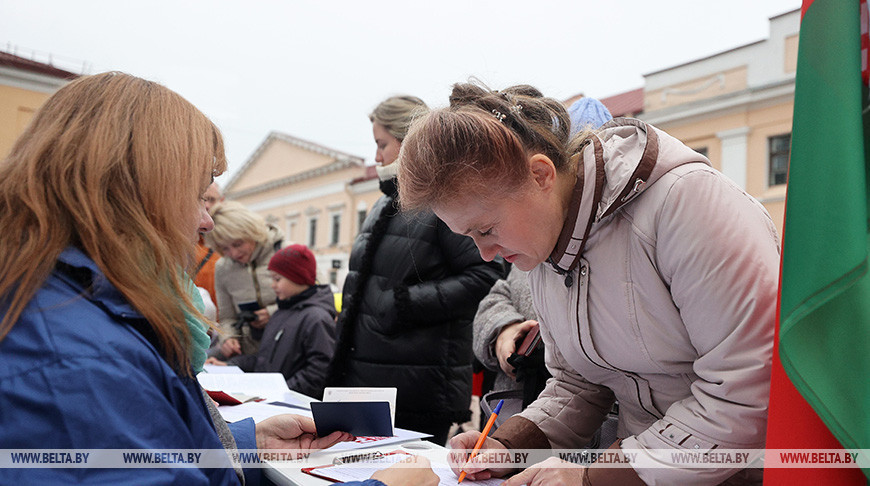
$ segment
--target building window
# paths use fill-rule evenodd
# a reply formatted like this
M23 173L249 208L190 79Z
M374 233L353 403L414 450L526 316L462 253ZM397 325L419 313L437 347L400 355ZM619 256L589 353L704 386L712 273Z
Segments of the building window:
M317 219L317 218L310 218L309 221L308 247L313 249L316 245Z
M768 138L769 166L768 186L784 184L787 182L788 167L790 152L791 133Z
M296 220L288 218L286 221L286 241L290 242L295 241L294 237L296 224Z
M357 211L358 227L357 232L361 231L364 222L366 217L367 213L365 209L358 209Z
M330 241L330 246L335 246L339 244L340 233L341 219L341 213L337 213L332 215L332 219Z

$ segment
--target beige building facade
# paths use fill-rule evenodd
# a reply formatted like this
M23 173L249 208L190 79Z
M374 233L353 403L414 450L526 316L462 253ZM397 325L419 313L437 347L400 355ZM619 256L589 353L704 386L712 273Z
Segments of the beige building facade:
M770 18L770 36L764 40L678 66L645 75L643 112L636 116L666 131L691 147L707 155L713 165L758 199L768 210L781 234L784 215L788 153L791 134L800 11L796 10Z
M0 51L0 158L6 157L15 141L29 123L37 109L56 91L77 75L44 63L37 62L8 53Z
M222 190L227 198L241 202L284 232L284 244L301 243L311 248L316 257L318 280L322 283L331 283L341 289L347 272L351 245L366 214L381 194L373 167L366 167L362 158L281 133L272 132Z
M796 10L770 18L770 36L766 39L684 64L644 75L644 87L601 100L615 116L635 116L663 129L709 157L715 168L719 169L765 205L781 234L784 213L785 183L792 118L800 11ZM352 243L366 214L381 195L373 166L365 166L362 158L279 133L271 133L224 189L227 197L244 203L284 231L286 244L297 242L310 246L317 257L319 281L342 288ZM579 95L566 100L566 106L576 100Z

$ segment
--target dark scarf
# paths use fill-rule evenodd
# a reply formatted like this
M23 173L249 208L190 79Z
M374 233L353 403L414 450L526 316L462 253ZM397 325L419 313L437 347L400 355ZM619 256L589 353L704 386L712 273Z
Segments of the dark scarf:
M390 179L381 181L379 183L379 187L382 193L389 197L393 198L396 203L398 202L398 193L397 178L394 177Z
M317 286L310 286L309 288L296 295L291 297L287 299L275 299L279 309L290 309L298 303L314 295L317 291Z

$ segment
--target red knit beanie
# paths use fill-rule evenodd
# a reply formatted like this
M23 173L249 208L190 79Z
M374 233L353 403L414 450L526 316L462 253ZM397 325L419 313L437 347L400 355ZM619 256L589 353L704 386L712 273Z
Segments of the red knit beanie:
M293 244L276 252L270 260L268 269L277 273L297 284L310 286L315 284L316 267L316 263L314 255L305 245L297 244Z

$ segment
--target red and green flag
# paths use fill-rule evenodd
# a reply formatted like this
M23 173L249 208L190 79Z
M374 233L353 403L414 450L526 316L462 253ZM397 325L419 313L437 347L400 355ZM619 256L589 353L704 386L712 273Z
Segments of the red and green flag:
M868 158L865 150L867 93L861 70L866 68L866 48L862 56L861 16L868 18L864 0L804 0L801 21L781 271L779 322L772 380L767 443L767 449L870 449L870 281L868 224ZM870 469L805 469L767 468L763 476L767 485L831 485L866 484Z

